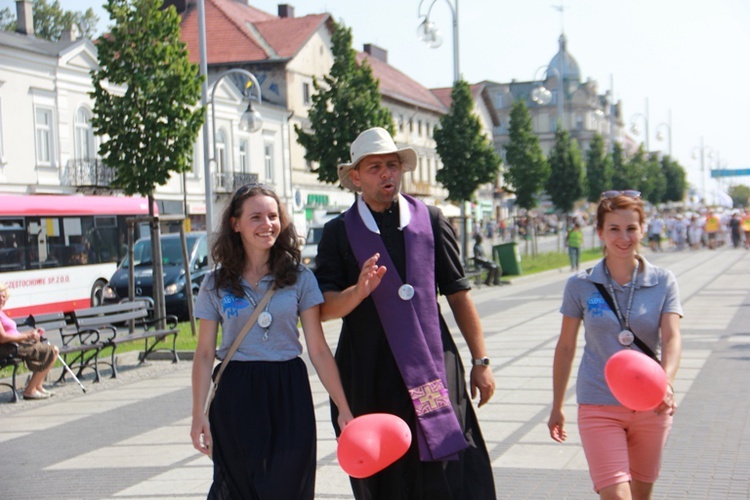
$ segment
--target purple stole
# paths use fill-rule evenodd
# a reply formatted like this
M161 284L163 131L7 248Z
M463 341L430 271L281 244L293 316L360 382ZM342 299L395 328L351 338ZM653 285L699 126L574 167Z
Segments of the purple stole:
M448 396L435 285L435 244L429 213L425 204L405 195L411 213L411 220L403 230L406 250L406 282L414 288L415 293L411 300L402 300L399 296L399 288L404 285L395 266L384 245L380 235L369 230L363 222L356 202L345 214L345 225L350 245L360 266L376 252L380 253L379 265L385 265L388 270L379 285L371 294L392 353L411 397L417 418L417 435L421 461L456 460L458 452L468 447Z

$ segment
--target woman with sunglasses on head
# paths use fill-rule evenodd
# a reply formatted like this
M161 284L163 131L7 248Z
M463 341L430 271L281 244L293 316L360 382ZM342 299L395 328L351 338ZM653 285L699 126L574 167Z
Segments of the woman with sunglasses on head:
M575 273L567 282L561 308L562 326L554 357L553 380L554 399L548 425L552 439L562 443L567 437L563 404L575 354L579 327L584 323L585 343L577 378L578 426L595 491L604 499L649 499L660 468L662 451L666 442L676 408L672 384L680 363L681 347L679 320L683 313L676 279L670 271L653 266L638 253L644 234L645 215L639 191L604 191L597 209L597 232L603 244L604 259L592 269ZM611 355L628 348L645 351L661 352L661 364L669 383L663 401L653 411L634 411L622 406L612 394L605 379L604 368ZM605 297L605 291L613 300L611 308Z
M319 305L324 301L313 273L301 264L297 234L278 196L266 186L248 185L237 190L223 215L211 248L215 268L203 281L195 304L195 316L201 319L193 370L193 415L191 436L195 449L212 456L214 463L213 483L207 497L214 499L313 499L316 461L316 433L313 403L306 366L300 356L302 349L297 324L301 321L310 360L339 411L339 425L346 426L353 418L344 394L335 361L325 340L320 320ZM224 360L238 334L246 324L270 287L276 288L224 370L207 418L204 412L215 357ZM221 345L216 349L219 325L222 331Z

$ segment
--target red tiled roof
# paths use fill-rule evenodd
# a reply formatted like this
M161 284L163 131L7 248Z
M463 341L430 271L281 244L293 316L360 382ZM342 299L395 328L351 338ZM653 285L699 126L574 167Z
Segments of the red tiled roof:
M240 0L205 0L206 41L208 64L220 64L283 59L293 57L320 26L331 17L327 14L310 15L299 18L281 18L250 6ZM191 6L181 21L181 38L187 45L191 62L199 62L198 16L196 6Z
M374 77L380 81L380 91L382 95L409 105L414 105L443 114L448 111L447 107L428 89L390 65L364 52L358 52L357 61L361 64L365 59L372 69Z

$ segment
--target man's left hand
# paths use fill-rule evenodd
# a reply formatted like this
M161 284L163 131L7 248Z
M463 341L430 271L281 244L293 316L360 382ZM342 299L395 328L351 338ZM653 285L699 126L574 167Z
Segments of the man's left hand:
M495 387L495 381L493 372L489 366L473 366L471 372L470 379L471 397L475 400L478 389L480 397L478 407L481 407L491 399L494 393Z

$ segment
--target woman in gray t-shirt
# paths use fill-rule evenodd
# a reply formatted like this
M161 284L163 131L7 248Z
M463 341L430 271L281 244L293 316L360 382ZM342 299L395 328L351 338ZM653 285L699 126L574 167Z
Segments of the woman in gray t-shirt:
M660 469L662 451L668 435L676 408L672 386L681 358L681 343L679 320L683 313L680 303L677 282L670 271L655 267L638 254L642 239L645 219L640 193L636 191L608 191L603 193L597 211L597 231L604 247L604 259L589 271L578 271L569 279L565 289L561 311L563 318L560 336L555 352L553 372L554 399L548 425L552 439L561 443L566 439L564 405L565 395L575 355L578 331L583 321L585 331L585 346L577 377L578 427L595 490L604 498L649 498ZM651 351L661 353L661 364L669 383L664 400L652 411L634 411L622 406L612 394L605 379L604 366L612 355L628 347L634 348L632 334L636 335ZM596 285L601 284L613 300L614 312Z
M191 436L195 449L212 456L214 464L213 482L207 498L246 498L313 499L316 462L316 434L314 409L306 366L300 357L302 351L297 324L301 321L310 359L339 413L338 423L343 429L353 418L343 391L337 367L322 330L319 311L323 298L311 271L300 265L300 253L296 232L276 194L263 185L246 185L236 191L223 215L212 248L212 256L216 266L203 282L195 304L195 316L201 319L199 338L193 365L193 414ZM269 288L274 285L277 289L235 352L223 373L207 417L204 412L215 356L223 362L230 347ZM222 330L222 341L217 351L219 324Z

